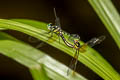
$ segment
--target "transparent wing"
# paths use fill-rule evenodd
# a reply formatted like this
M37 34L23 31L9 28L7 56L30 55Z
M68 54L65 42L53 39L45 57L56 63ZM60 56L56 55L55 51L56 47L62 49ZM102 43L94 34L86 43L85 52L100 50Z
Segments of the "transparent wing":
M95 46L96 45L101 43L106 37L105 36L101 36L97 38L92 38L90 41L86 42L87 45L91 47Z
M97 38L93 38L81 46L80 49L81 52L85 52L86 50L87 45L88 46L93 47L96 45L101 43L106 37L105 36L101 36Z
M55 20L55 25L59 27L60 28L61 28L60 21L59 17L57 17L56 11L54 7L54 14L56 19Z
M73 70L73 74L74 72L75 71L78 60L79 52L77 49L76 52L70 63L69 67ZM70 71L70 69L67 70L67 75L69 75Z
M80 36L77 34L70 34L70 36L68 38L69 41L74 42L75 39L80 40Z

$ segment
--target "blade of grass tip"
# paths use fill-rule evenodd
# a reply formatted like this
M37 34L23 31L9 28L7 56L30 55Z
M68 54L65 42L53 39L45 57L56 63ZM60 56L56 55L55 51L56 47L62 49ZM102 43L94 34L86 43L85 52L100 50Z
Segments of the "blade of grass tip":
M40 64L44 64L44 67L47 73L48 77L52 78L50 79L63 80L88 80L82 76L81 76L77 74L76 77L64 75L65 74L67 69L69 68L59 62L50 57L44 53L34 48L29 46L22 42L22 43L18 41L14 40L15 39L13 38L8 35L4 33L0 32L0 53L11 58L12 59L22 64L30 69L31 69L31 73L33 74L37 73L41 70L41 68ZM34 79L39 78L39 75L37 74L35 75L37 76L33 75ZM39 68L39 71L35 71L38 70L35 68ZM11 40L12 38L13 40ZM57 65L57 69L56 67ZM39 74L41 74L40 72Z
M99 53L94 50L90 48L83 54L80 54L79 57L78 61L79 60L80 61L94 71L103 78L109 80L113 79L114 80L114 79L117 80L120 78L119 74L115 71L112 67L106 60L102 58L102 56L98 54ZM60 42L58 41L56 41L52 43L46 42L48 41L42 40L44 41L53 46L61 50L62 50L70 55L74 54L73 53L72 49L69 48L64 45L63 44L65 43L61 42L61 44L57 44ZM37 26L41 27L41 25L34 25L34 21L33 24L31 23L30 26L32 24L32 27L33 26ZM41 41L42 39L41 40L42 37L42 35L38 35L41 36L41 38L39 37L38 37ZM68 35L65 35L65 38L67 36L68 38Z
M97 14L100 18L104 24L105 26L108 30L112 36L119 48L120 50L120 16L116 9L112 3L111 0L88 0L92 7L93 7Z
M30 71L32 75L34 80L50 80L50 78L48 77L44 68L44 66L45 65L41 64L40 68L36 67L31 68Z

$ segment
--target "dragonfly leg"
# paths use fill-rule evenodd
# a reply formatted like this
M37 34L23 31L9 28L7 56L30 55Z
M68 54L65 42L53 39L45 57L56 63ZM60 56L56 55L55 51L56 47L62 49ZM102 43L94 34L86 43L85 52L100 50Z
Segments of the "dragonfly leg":
M41 46L42 47L46 44L43 42L39 43L36 47L38 50Z
M73 66L73 62L74 58L72 58L71 63L70 61L69 67L72 68ZM68 69L67 72L67 77L69 75L70 71L70 69Z
M40 40L30 36L29 38L28 36L28 41L32 43L36 43L40 41Z
M47 38L52 38L53 36L53 32L49 32L51 33L50 37Z
M75 61L75 65L73 69L73 71L75 71L78 60L79 52L79 51L78 49L76 54Z
M76 50L75 54L70 63L69 67L72 69L74 70L72 71L75 71L77 63L78 53L79 55L78 50ZM68 76L70 71L70 70L68 68L67 73Z

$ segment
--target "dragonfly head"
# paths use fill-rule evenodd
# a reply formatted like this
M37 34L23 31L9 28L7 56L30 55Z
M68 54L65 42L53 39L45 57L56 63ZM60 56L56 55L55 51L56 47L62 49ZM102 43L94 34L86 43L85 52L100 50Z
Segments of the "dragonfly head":
M52 23L49 23L47 26L49 30L51 30L53 25Z

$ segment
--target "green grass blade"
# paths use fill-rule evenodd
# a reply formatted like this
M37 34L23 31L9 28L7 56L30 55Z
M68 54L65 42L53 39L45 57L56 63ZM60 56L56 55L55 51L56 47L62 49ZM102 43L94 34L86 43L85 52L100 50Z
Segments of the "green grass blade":
M11 58L25 66L29 68L31 73L32 73L32 75L34 79L35 80L49 80L49 78L48 77L49 77L54 80L54 79L59 80L71 80L69 79L74 80L88 80L82 76L81 76L77 74L77 76L76 77L70 76L65 75L68 68L64 65L50 57L43 52L40 51L24 43L19 41L8 35L4 33L0 32L0 53L2 53L2 54ZM41 69L44 67L45 70ZM47 75L49 76L47 77L46 77Z
M72 49L68 47L61 41L61 44L59 44L59 39L56 40L57 41L51 42L53 43L46 41L48 40L48 36L50 36L50 34L45 34L43 33L48 32L48 29L42 29L40 28L45 27L48 25L45 23L41 23L41 21L39 25L34 25L34 21L32 26L30 23L30 25L26 23L27 24L24 24L17 22L9 20L1 19L0 22L0 27L3 28L7 28L23 32L24 33L28 34L41 40L61 50L72 56L74 55L73 49ZM120 78L119 74L113 69L115 68L112 68L112 67L99 53L91 48L88 48L86 52L84 53L80 53L79 58L78 56L78 60L84 64L95 72L104 79L111 80L111 79L114 80L119 80ZM39 26L39 28L36 28L36 26ZM65 37L68 37L66 34ZM54 38L56 39L56 37L52 37Z
M120 18L119 14L114 6L111 1L112 0L88 0L92 7L93 7L97 14L100 18L104 24L105 26L108 30L112 36L119 48L120 48Z

